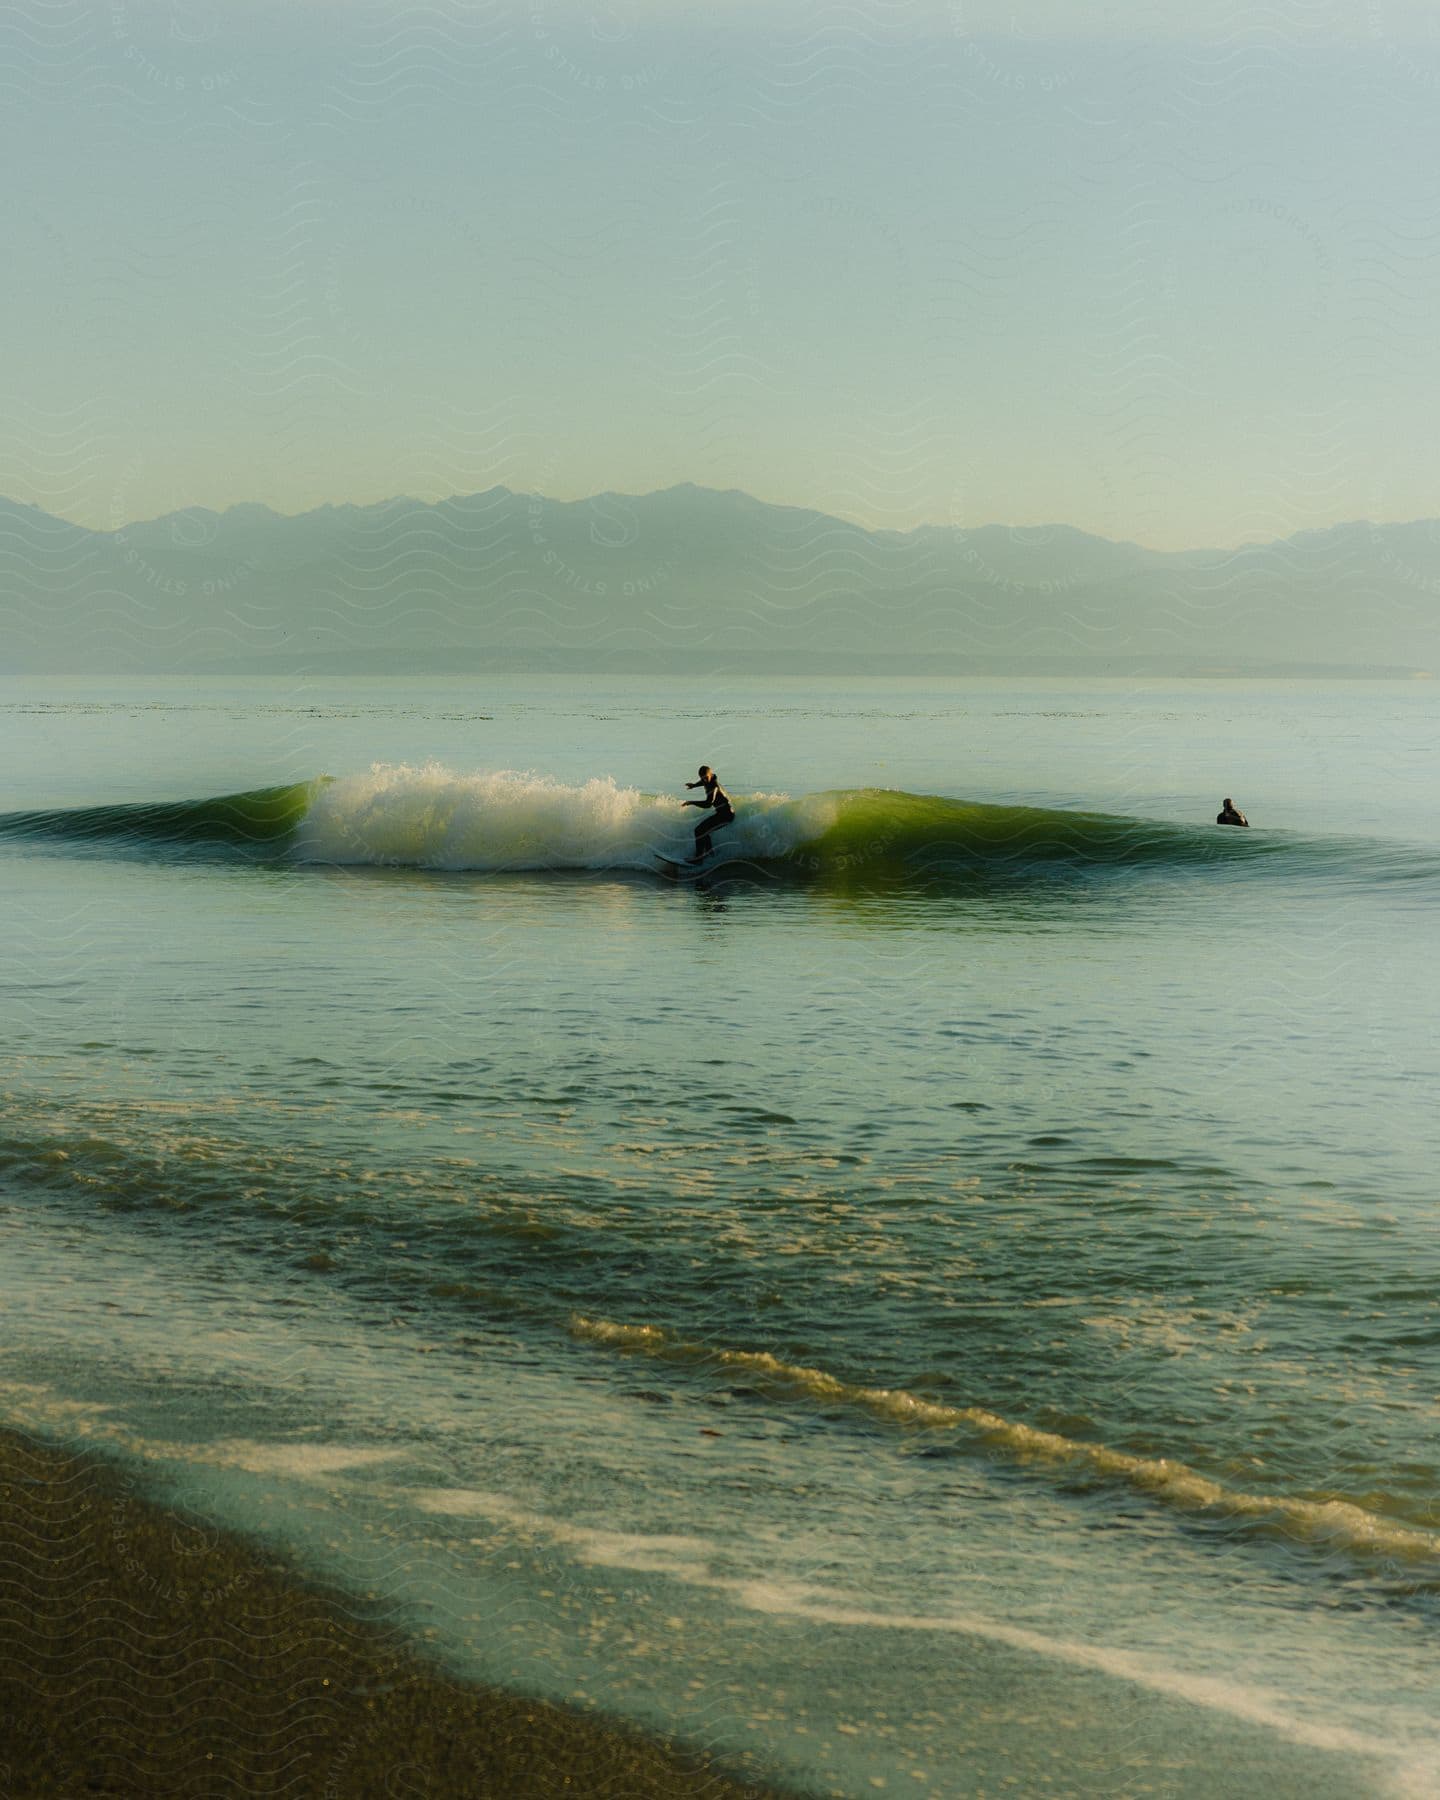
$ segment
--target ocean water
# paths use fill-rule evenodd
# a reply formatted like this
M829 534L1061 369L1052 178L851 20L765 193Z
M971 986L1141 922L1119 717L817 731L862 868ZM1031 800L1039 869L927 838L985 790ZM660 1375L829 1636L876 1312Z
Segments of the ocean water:
M510 677L493 680L31 682L0 687L0 872L6 916L0 1141L0 1417L120 1456L154 1491L274 1542L357 1591L462 1671L671 1731L744 1769L821 1794L1422 1795L1440 1791L1440 1110L1439 696L1433 683L673 682ZM714 763L740 810L702 878L663 879L699 816L677 806L698 763ZM1211 824L1225 793L1250 813L1249 834Z

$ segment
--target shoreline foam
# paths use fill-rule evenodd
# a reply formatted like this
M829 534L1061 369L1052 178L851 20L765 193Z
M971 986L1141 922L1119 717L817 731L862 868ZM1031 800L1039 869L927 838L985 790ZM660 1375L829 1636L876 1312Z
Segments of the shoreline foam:
M702 1754L553 1704L453 1679L425 1662L402 1633L361 1615L343 1596L312 1584L281 1559L223 1531L138 1496L134 1480L106 1463L0 1430L0 1786L17 1795L193 1796L226 1794L312 1796L324 1800L424 1793L428 1800L608 1795L613 1800L779 1800L780 1791L726 1776Z

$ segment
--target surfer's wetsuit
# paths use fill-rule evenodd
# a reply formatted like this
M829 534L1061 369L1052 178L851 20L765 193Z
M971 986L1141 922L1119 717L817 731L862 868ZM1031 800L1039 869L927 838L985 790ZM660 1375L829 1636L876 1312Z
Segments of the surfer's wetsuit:
M731 802L712 770L701 770L701 780L685 784L687 788L704 787L706 796L705 800L687 801L683 805L713 809L713 816L701 821L695 829L695 861L703 861L711 850L711 833L733 822L735 815Z
M1244 814L1234 806L1232 801L1227 797L1224 801L1222 811L1217 815L1216 824L1224 826L1235 826L1248 828L1249 821Z

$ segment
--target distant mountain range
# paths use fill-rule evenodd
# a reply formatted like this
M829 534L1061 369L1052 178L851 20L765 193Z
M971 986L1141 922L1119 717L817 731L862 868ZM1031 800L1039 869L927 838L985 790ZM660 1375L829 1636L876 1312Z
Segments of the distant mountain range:
M515 669L681 671L692 674L893 672L1418 674L1440 669L1440 522L1352 523L1240 549L1159 552L1058 526L871 531L820 513L688 485L640 496L606 494L566 503L498 488L429 505L402 497L369 506L327 506L290 518L253 504L218 512L195 508L105 532L87 529L0 498L0 664L9 672L460 672Z

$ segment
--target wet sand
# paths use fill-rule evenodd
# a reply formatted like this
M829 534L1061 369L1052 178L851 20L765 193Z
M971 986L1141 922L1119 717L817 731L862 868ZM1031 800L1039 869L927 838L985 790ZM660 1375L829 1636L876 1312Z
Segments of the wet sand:
M701 1751L669 1745L550 1704L453 1680L418 1657L401 1633L358 1615L352 1601L303 1580L282 1558L135 1496L130 1478L100 1462L0 1431L0 1792L20 1796L313 1796L320 1800L549 1799L553 1796L646 1800L700 1795L709 1800L773 1800L779 1791L728 1778L707 1764Z

